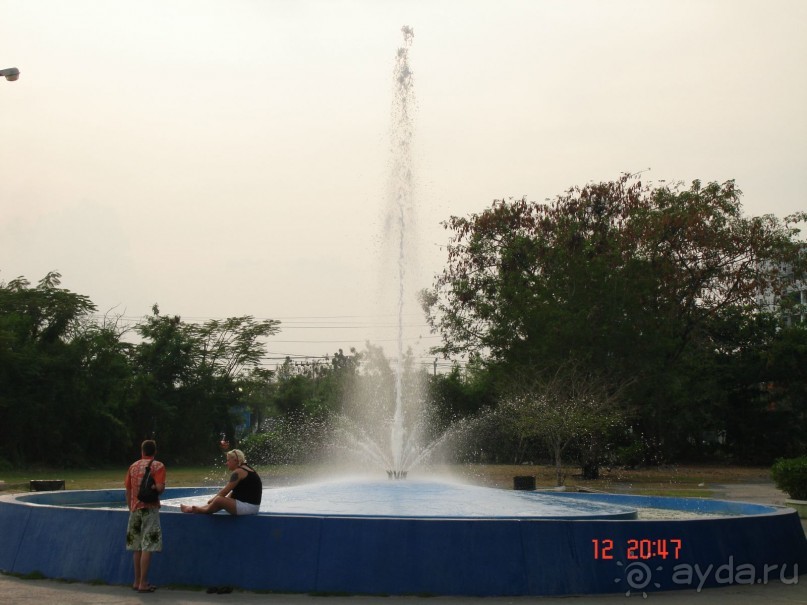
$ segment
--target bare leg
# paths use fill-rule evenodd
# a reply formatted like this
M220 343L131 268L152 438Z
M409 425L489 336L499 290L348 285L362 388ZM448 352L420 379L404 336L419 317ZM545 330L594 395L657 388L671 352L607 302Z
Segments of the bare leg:
M217 512L220 510L225 510L232 515L236 515L236 503L235 499L227 497L217 496L204 506L195 506L181 505L181 511L185 513L210 514Z
M139 589L140 577L141 561L141 557L142 551L134 551L133 554L134 578L133 589Z
M139 581L139 590L147 590L149 586L147 579L150 563L152 553L148 551L142 551L141 554L139 568L140 568Z

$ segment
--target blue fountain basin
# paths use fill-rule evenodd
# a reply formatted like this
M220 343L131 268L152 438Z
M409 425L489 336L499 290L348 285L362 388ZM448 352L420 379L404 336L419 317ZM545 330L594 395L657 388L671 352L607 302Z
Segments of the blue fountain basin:
M639 519L520 517L512 513L483 517L442 516L433 511L423 516L296 513L269 513L240 518L223 515L186 515L166 507L161 515L164 537L164 551L153 558L150 579L159 585L230 585L249 590L310 593L460 595L495 596L588 594L689 589L780 580L792 582L807 569L807 543L797 513L789 508L709 500L565 493L552 496L559 507L597 505L640 510ZM132 581L131 556L123 549L127 517L122 490L52 492L0 498L0 570L21 574L37 572L47 577L125 585ZM663 510L708 512L710 516L685 519L643 520L640 511L648 506ZM167 500L205 497L211 489L168 489ZM314 491L321 502L332 499L327 484ZM541 501L546 494L533 493L516 501Z

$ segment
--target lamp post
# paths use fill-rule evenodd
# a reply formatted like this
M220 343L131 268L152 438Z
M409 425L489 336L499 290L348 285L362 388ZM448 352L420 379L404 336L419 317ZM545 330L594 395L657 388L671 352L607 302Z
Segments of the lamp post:
M19 77L20 72L18 68L12 67L13 68L0 69L0 76L5 77L9 81L16 81Z

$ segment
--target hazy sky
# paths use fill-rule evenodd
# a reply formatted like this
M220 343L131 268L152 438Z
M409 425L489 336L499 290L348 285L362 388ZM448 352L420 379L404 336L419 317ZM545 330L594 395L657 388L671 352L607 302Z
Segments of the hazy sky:
M100 310L135 320L149 314L152 305L190 321L245 315L282 320L282 332L269 342L270 356L327 354L371 339L392 353L395 329L393 309L379 311L377 291L389 155L392 70L403 24L415 28L410 57L417 98L415 167L419 228L419 274L424 288L444 263L447 234L438 223L450 216L482 211L495 198L523 196L540 202L573 186L647 169L645 180L737 180L747 215L786 214L807 208L807 3L803 0L462 0L138 0L0 0L0 68L19 67L19 81L0 81L0 281L25 276L34 284L52 269L63 273L62 287L90 296ZM437 343L418 314L407 317L409 343L418 351Z

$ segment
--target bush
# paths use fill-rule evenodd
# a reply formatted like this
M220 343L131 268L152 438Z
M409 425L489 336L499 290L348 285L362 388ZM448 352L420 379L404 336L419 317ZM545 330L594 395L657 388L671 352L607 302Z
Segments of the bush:
M779 489L789 494L790 498L797 500L807 500L807 456L803 456L798 458L782 459L777 460L772 467L771 471L773 479Z
M286 435L282 435L275 432L267 432L250 435L241 440L239 444L247 459L251 464L264 465L289 464L300 462L295 455L296 445L295 440L291 439Z
M327 428L322 422L300 417L295 418L286 417L282 418L271 418L263 423L261 432L249 435L240 440L239 448L243 450L250 463L262 465L293 464L302 464L320 460L322 456L322 449L327 443Z

